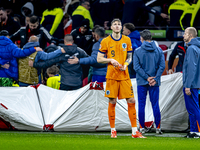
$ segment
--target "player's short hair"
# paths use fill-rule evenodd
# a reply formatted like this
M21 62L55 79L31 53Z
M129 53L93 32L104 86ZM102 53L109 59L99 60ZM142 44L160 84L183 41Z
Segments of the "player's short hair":
M34 15L30 17L30 23L35 24L37 22L39 22L39 18L36 16Z
M6 11L4 7L0 7L0 11L3 10L1 11Z
M90 4L90 1L88 0L80 0L79 4L81 5L85 3L85 2L89 2Z
M140 31L140 36L145 40L152 40L152 36L150 31L146 29L144 30L141 32Z
M73 42L73 36L70 34L66 34L64 38L65 41L68 42Z
M55 65L52 66L48 68L47 69L47 74L53 74L54 75L59 74L59 68Z
M135 30L135 26L131 23L126 23L122 26L124 26L129 30L132 32Z
M94 32L100 36L102 38L106 37L105 36L105 29L102 27L98 27L100 28L96 28Z
M38 42L39 40L37 36L33 35L31 37L30 35L29 42Z
M95 25L92 30L92 32L96 32L94 31L98 28L102 26L98 25Z
M116 18L112 20L111 25L111 27L113 23L116 22L116 21L121 23L121 20L117 18Z
M188 27L187 29L190 35L192 35L192 37L196 38L197 36L197 30L193 27Z

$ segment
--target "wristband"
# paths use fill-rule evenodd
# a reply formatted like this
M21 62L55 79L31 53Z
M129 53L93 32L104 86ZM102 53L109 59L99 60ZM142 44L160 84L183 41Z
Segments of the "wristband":
M123 64L128 66L129 64L130 63L126 62Z

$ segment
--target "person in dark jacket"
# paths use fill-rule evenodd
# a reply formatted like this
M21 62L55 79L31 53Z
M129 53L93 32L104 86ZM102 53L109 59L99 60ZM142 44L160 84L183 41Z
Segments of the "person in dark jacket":
M184 41L188 46L187 52L186 52L184 61L183 66L183 90L185 101L186 108L188 112L189 116L190 124L190 132L185 136L188 138L200 138L200 112L198 96L198 90L200 87L200 76L199 78L200 72L200 42L198 37L197 39L197 32L195 28L193 27L187 27L183 36L184 37Z
M11 35L18 31L20 28L20 24L18 22L14 21L14 19L10 16L7 15L6 10L2 7L0 7L0 31L5 30L6 30L10 33L8 34Z
M38 47L34 48L35 47L31 47L27 49L22 50L17 47L11 40L4 36L0 36L0 53L1 65L9 64L9 68L0 67L0 86L12 86L13 80L17 81L18 79L18 67L17 58L25 57L35 52L36 51L41 51L42 49ZM6 83L10 82L9 83L9 84Z
M92 29L94 25L93 26L93 22L90 14L89 8L90 10L90 1L88 0L80 0L80 5L73 11L72 16L72 30L78 28L76 27L80 27L81 23L84 19L88 19L89 21L90 30L91 29Z
M18 40L22 41L20 43L20 48L21 48L27 43L29 38L30 38L30 36L34 35L38 37L39 39L39 43L41 48L44 49L46 46L47 41L49 43L56 43L55 39L51 36L47 30L39 24L39 19L38 17L33 15L33 16L30 17L30 21L28 25L29 26L23 27L21 27L17 32L10 36L10 39L14 42Z
M47 9L43 12L42 17L42 19L40 23L43 27L47 29L51 35L59 39L63 39L64 38L64 34L63 17L63 10L59 7L61 7L61 1L59 0L59 1L55 3L55 0L49 0L48 2Z
M93 39L92 32L89 28L89 21L88 19L84 19L81 24L81 26L73 30L72 29L71 35L73 36L74 42L77 46L81 48L89 55L91 55L92 49L92 47L94 43ZM89 66L87 65L82 65L83 71L83 79L87 78L88 76L89 70Z
M177 55L179 56L178 64L177 64L176 68L176 72L182 72L182 69L185 55L187 48L187 47L184 41L178 43L177 44L170 55L168 63L168 68L169 74L172 74L173 72L173 68L172 70L173 63Z
M92 82L96 82L94 81L101 82L105 82L106 80L107 65L105 64L101 64L97 62L97 55L99 50L100 44L102 40L105 36L105 32L104 28L100 27L99 27L97 28L96 28L94 32L96 41L97 41L93 46L91 56L84 58L80 58L79 60L76 56L74 59L68 59L68 63L73 64L79 64L77 63L81 64L94 66L93 67L93 71Z
M132 23L137 26L138 24L138 20L142 13L142 11L146 11L154 14L158 16L160 16L165 19L168 19L168 15L157 11L148 6L145 6L144 0L126 0L123 8L123 11L122 24L129 23L129 22Z
M138 48L135 50L133 59L134 63L134 69L136 72L137 89L138 97L139 118L140 128L142 133L145 133L145 108L147 91L149 91L150 99L152 105L155 123L156 125L156 133L161 134L162 134L161 129L161 118L159 106L159 94L160 78L165 68L165 62L164 55L162 49L158 47L158 44L153 41L152 40L151 32L148 30L144 30L140 33L141 37L142 46Z
M34 62L33 67L38 68L46 68L52 66L52 65L57 63L60 62L60 66L61 82L60 89L63 90L75 90L81 88L82 84L82 69L80 64L70 64L67 62L69 58L73 58L76 57L80 59L81 58L88 57L87 53L83 50L77 47L77 45L73 44L73 38L71 35L67 34L64 39L64 43L63 47L66 53L67 54L62 54L62 55L56 58L48 60L44 62ZM31 65L32 67L32 64Z
M132 47L133 53L134 54L135 49L141 46L142 44L140 40L140 34L136 29L135 31L135 26L131 23L125 23L123 26L123 34L129 37L131 40ZM136 77L136 73L134 69L133 68L133 58L132 61L128 66L130 78L134 78Z
M71 35L73 36L74 42L76 45L84 50L85 50L85 52L89 55L91 55L91 51L93 44L94 44L92 40L93 40L92 32L89 28L89 21L88 19L84 19L81 24L81 26L73 30L72 29Z

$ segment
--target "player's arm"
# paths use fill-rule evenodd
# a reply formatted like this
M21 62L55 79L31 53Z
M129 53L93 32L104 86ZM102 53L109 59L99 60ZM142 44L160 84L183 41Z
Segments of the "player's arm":
M132 53L130 52L128 53L127 54L127 58L124 64L120 69L121 71L125 71L128 65L131 63L132 59Z
M108 64L106 63L111 63L113 66L118 67L119 66L119 62L113 59L107 58L105 58L103 53L98 52L97 59L98 64L99 63Z
M127 58L124 64L124 66L127 66L131 63L132 59L132 53L130 52L128 53L127 54Z

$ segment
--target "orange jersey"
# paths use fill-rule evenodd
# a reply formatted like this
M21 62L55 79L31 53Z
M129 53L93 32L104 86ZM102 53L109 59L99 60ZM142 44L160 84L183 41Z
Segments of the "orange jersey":
M132 47L130 38L126 36L122 35L120 39L119 40L115 40L112 36L111 34L110 36L109 36L102 40L99 51L101 53L103 53L107 55L107 58L111 58L116 60L117 61L123 66L127 58L127 54L128 52L132 52ZM125 80L130 78L129 75L128 70L128 66L125 71L121 71L118 67L114 67L111 63L109 63L107 69L107 73L106 78L110 79L119 80Z

